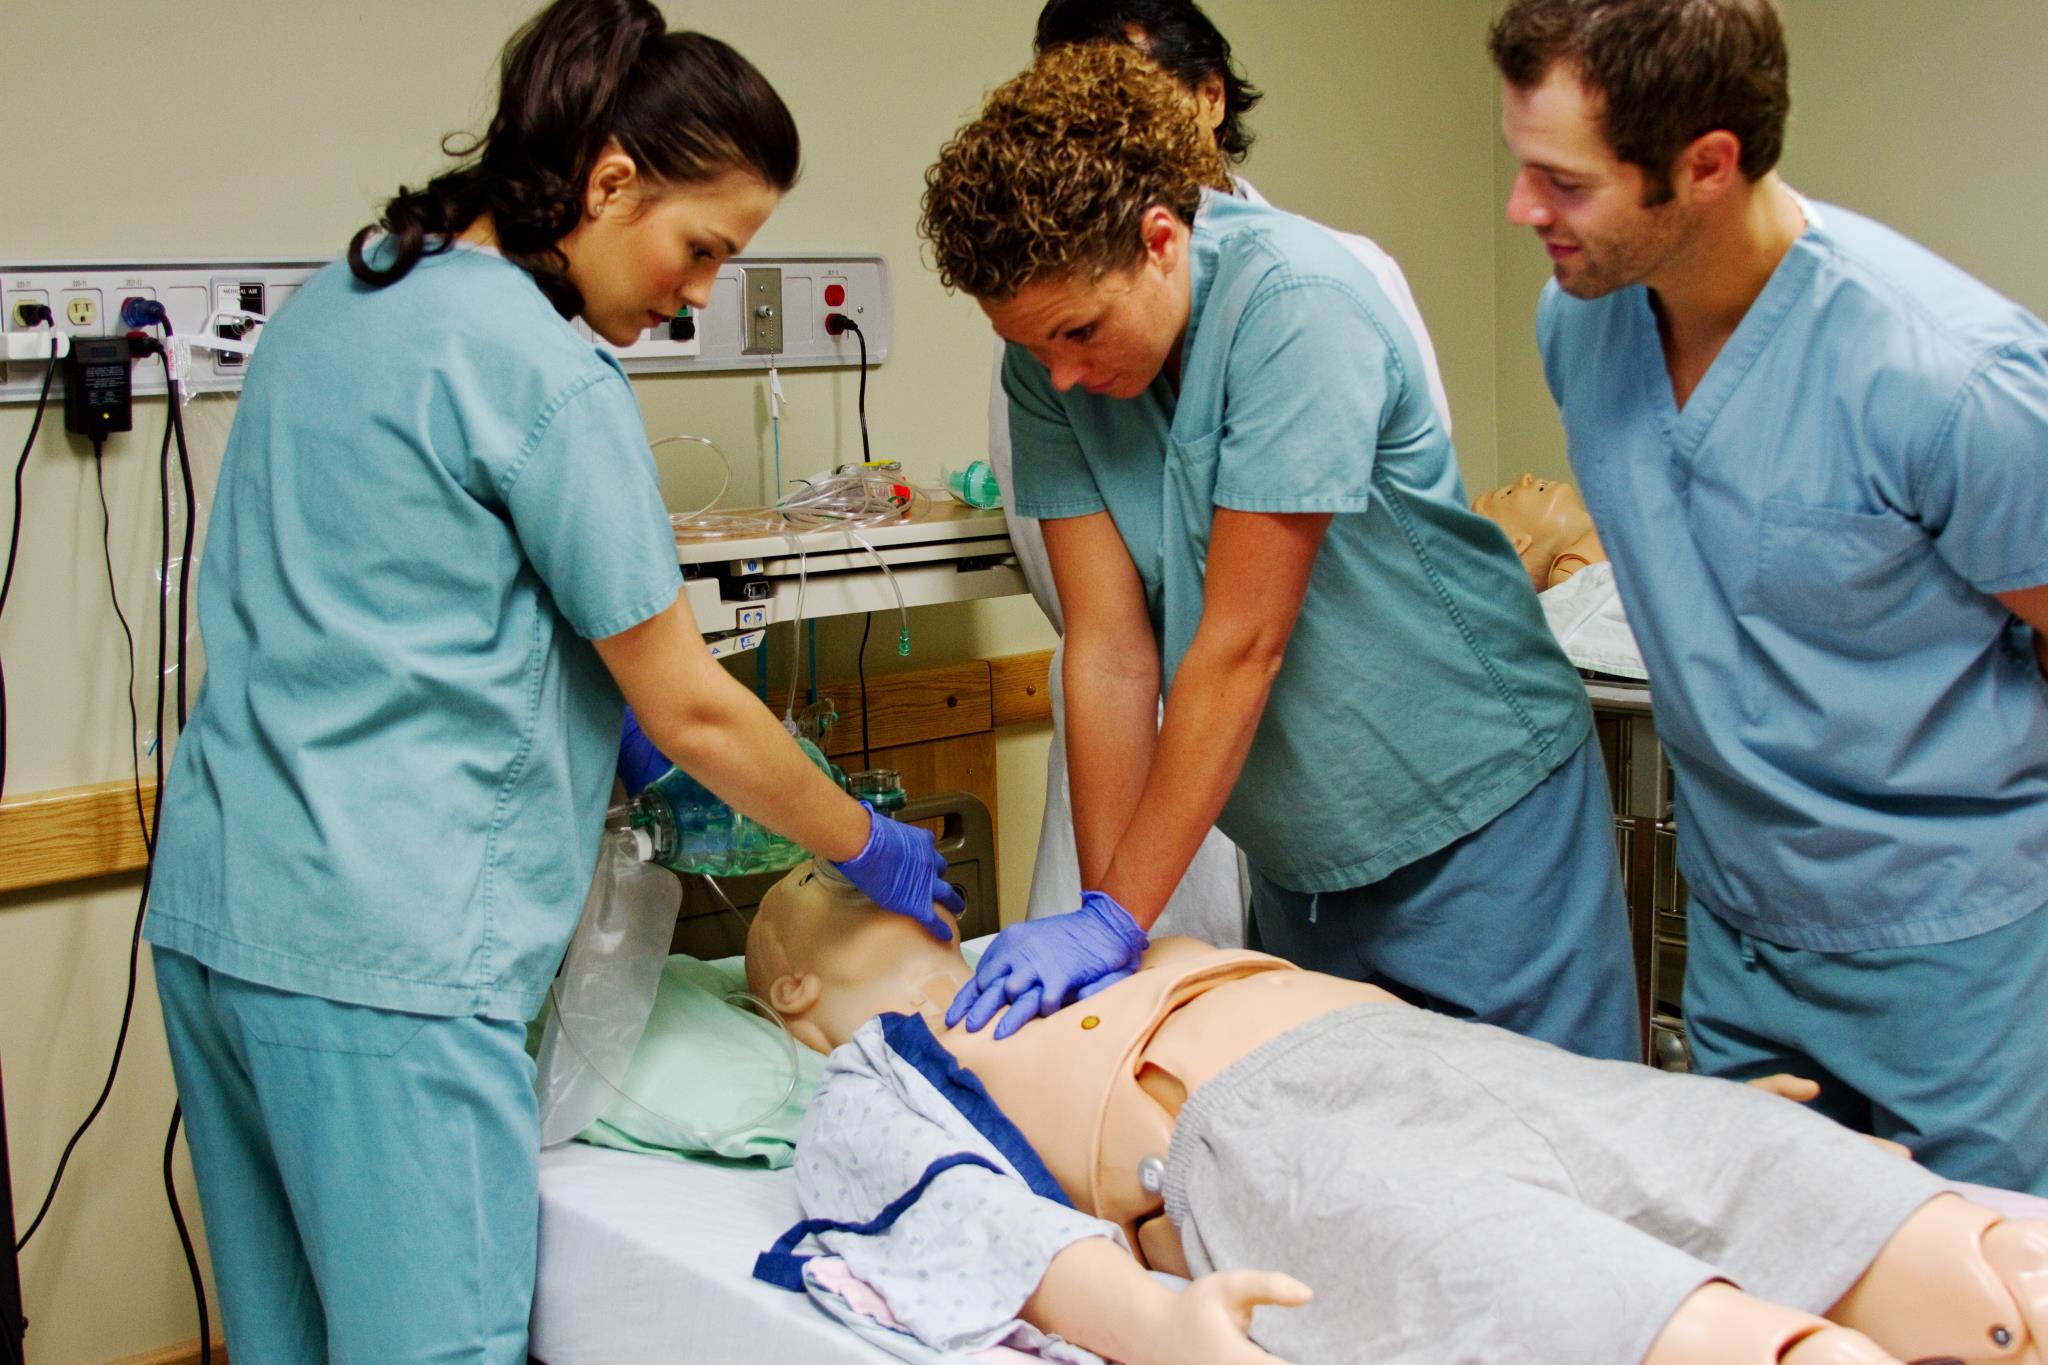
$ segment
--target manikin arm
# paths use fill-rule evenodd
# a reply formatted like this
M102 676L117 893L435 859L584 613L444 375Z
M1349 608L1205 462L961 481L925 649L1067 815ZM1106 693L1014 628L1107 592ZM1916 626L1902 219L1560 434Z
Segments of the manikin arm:
M2001 604L2034 629L2036 657L2044 676L2048 678L2048 584L2036 587L2000 593L1996 595Z
M1220 1365L1279 1365L1278 1359L1253 1344L1248 1336L1253 1308L1262 1305L1300 1307L1313 1297L1308 1288L1289 1276L1273 1272L1229 1271L1202 1276L1182 1291L1173 1291L1142 1269L1125 1250L1104 1238L1091 1238L1071 1244L1057 1255L1020 1315L1035 1326L1125 1365L1173 1365L1194 1360Z

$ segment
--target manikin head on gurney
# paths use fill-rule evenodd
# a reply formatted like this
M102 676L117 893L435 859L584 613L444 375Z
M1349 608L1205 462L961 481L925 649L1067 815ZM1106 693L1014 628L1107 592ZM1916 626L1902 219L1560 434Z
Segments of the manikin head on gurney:
M1507 534L1538 593L1557 585L1585 566L1608 559L1586 506L1572 485L1527 475L1476 497L1472 503L1472 510L1497 522Z
M1867 1365L1936 1358L2048 1365L2048 1224L2011 1222L1955 1196L1935 1194L1893 1233L1848 1292L1821 1316L1764 1301L1721 1281L1704 1283L1679 1305L1641 1359L1644 1365ZM799 1041L821 1052L838 1048L878 1014L920 1014L932 1022L972 972L956 943L938 944L904 917L875 910L858 895L799 866L765 897L747 938L748 987L780 1012ZM1099 1070L1086 1043L1115 1031L1119 995L1142 996L1151 983L1203 964L1256 957L1167 938L1134 976L1091 999L1025 1025L1009 1044L933 1022L933 1033L1006 1109L1037 1145L1045 1127L1101 1131L1098 1157L1111 1147L1104 1093L1124 1080ZM1103 1261L1105 1249L1128 1262L1128 1254L1096 1238L1057 1255L1018 1316L1080 1344L1129 1342L1117 1322L1101 1315L1099 1286L1122 1266ZM1176 1115L1205 1078L1247 1054L1244 1021L1200 1016L1213 997L1257 984L1254 976L1168 1008L1167 1021L1194 1011L1192 1024L1158 1022L1158 1037L1181 1040L1160 1056L1150 1043L1140 1049L1141 1072L1178 1064L1193 1082L1177 1095L1135 1083ZM1663 1077L1630 1064L1577 1062L1594 1094L1616 1077L1642 1077L1646 1105L1682 1086L1690 1103L1733 1106L1737 1129L1758 1116L1771 1128L1780 1102L1718 1081ZM1290 968L1264 974L1280 993L1254 997L1258 1011L1314 1015L1319 999L1334 1011L1393 998L1372 988ZM1821 1169L1863 1170L1872 1156L1825 1121L1792 1115L1827 1151ZM1782 1161L1760 1137L1755 1153L1704 1149L1687 1161L1700 1170ZM1256 1272L1218 1262L1196 1281L1211 1309L1231 1290L1227 1278ZM1399 1059L1347 1054L1331 1067L1402 1075ZM1250 1302L1289 1302L1270 1290L1250 1297L1229 1336L1249 1330ZM1274 1360L1238 1334L1252 1355L1196 1353L1200 1358ZM1371 1218L1343 1220L1349 1236L1372 1238ZM1353 1160L1370 1165L1376 1145L1362 1133ZM1131 1361L1174 1356L1126 1349L1108 1353ZM1446 1238L1465 1215L1445 1209ZM1090 1258L1085 1276L1064 1276L1083 1256ZM1685 1190L1673 1190L1674 1208L1689 1208ZM1817 1225L1812 1234L1824 1246L1832 1229ZM1503 1038L1502 1047L1542 1046ZM1567 1123L1557 1140L1573 1142Z
M800 1044L829 1054L876 1014L914 1010L923 992L945 1001L974 974L960 950L956 918L946 906L934 904L934 911L955 933L942 944L909 918L880 911L854 887L819 875L809 861L799 865L768 891L750 925L745 947L748 990L771 1005Z

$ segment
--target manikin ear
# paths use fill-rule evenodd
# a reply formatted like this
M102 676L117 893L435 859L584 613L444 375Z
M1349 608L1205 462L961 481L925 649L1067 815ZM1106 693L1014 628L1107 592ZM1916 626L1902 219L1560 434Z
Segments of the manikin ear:
M807 1013L816 1003L822 993L822 982L815 973L788 973L774 979L768 987L767 1002L787 1022Z
M1197 82L1190 92L1197 120L1204 129L1213 135L1224 119L1227 95L1221 74L1212 72Z
M1525 530L1518 530L1510 533L1510 538L1514 551L1518 557L1524 556L1533 544L1533 536Z
M593 219L601 217L607 211L623 205L637 184L637 164L614 140L608 143L592 167L586 179L586 216Z
M1685 189L1695 202L1710 202L1728 193L1732 187L1748 183L1741 171L1741 143L1734 133L1725 130L1713 130L1696 139L1679 153L1673 164L1673 187Z

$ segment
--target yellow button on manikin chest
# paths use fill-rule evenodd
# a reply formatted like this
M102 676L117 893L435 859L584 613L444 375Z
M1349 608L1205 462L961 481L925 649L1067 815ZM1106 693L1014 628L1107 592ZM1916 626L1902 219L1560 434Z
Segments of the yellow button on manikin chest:
M1101 1022L1099 1016L1090 1015L1083 1018L1080 1023L1080 1027L1085 1030L1091 1030L1099 1026Z

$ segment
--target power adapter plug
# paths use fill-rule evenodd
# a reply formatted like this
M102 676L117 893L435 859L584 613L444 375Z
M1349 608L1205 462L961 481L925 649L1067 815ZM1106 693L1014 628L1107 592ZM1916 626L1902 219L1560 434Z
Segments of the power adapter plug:
M65 360L65 429L100 443L110 434L132 430L132 396L130 347L127 338L101 338L76 337Z

